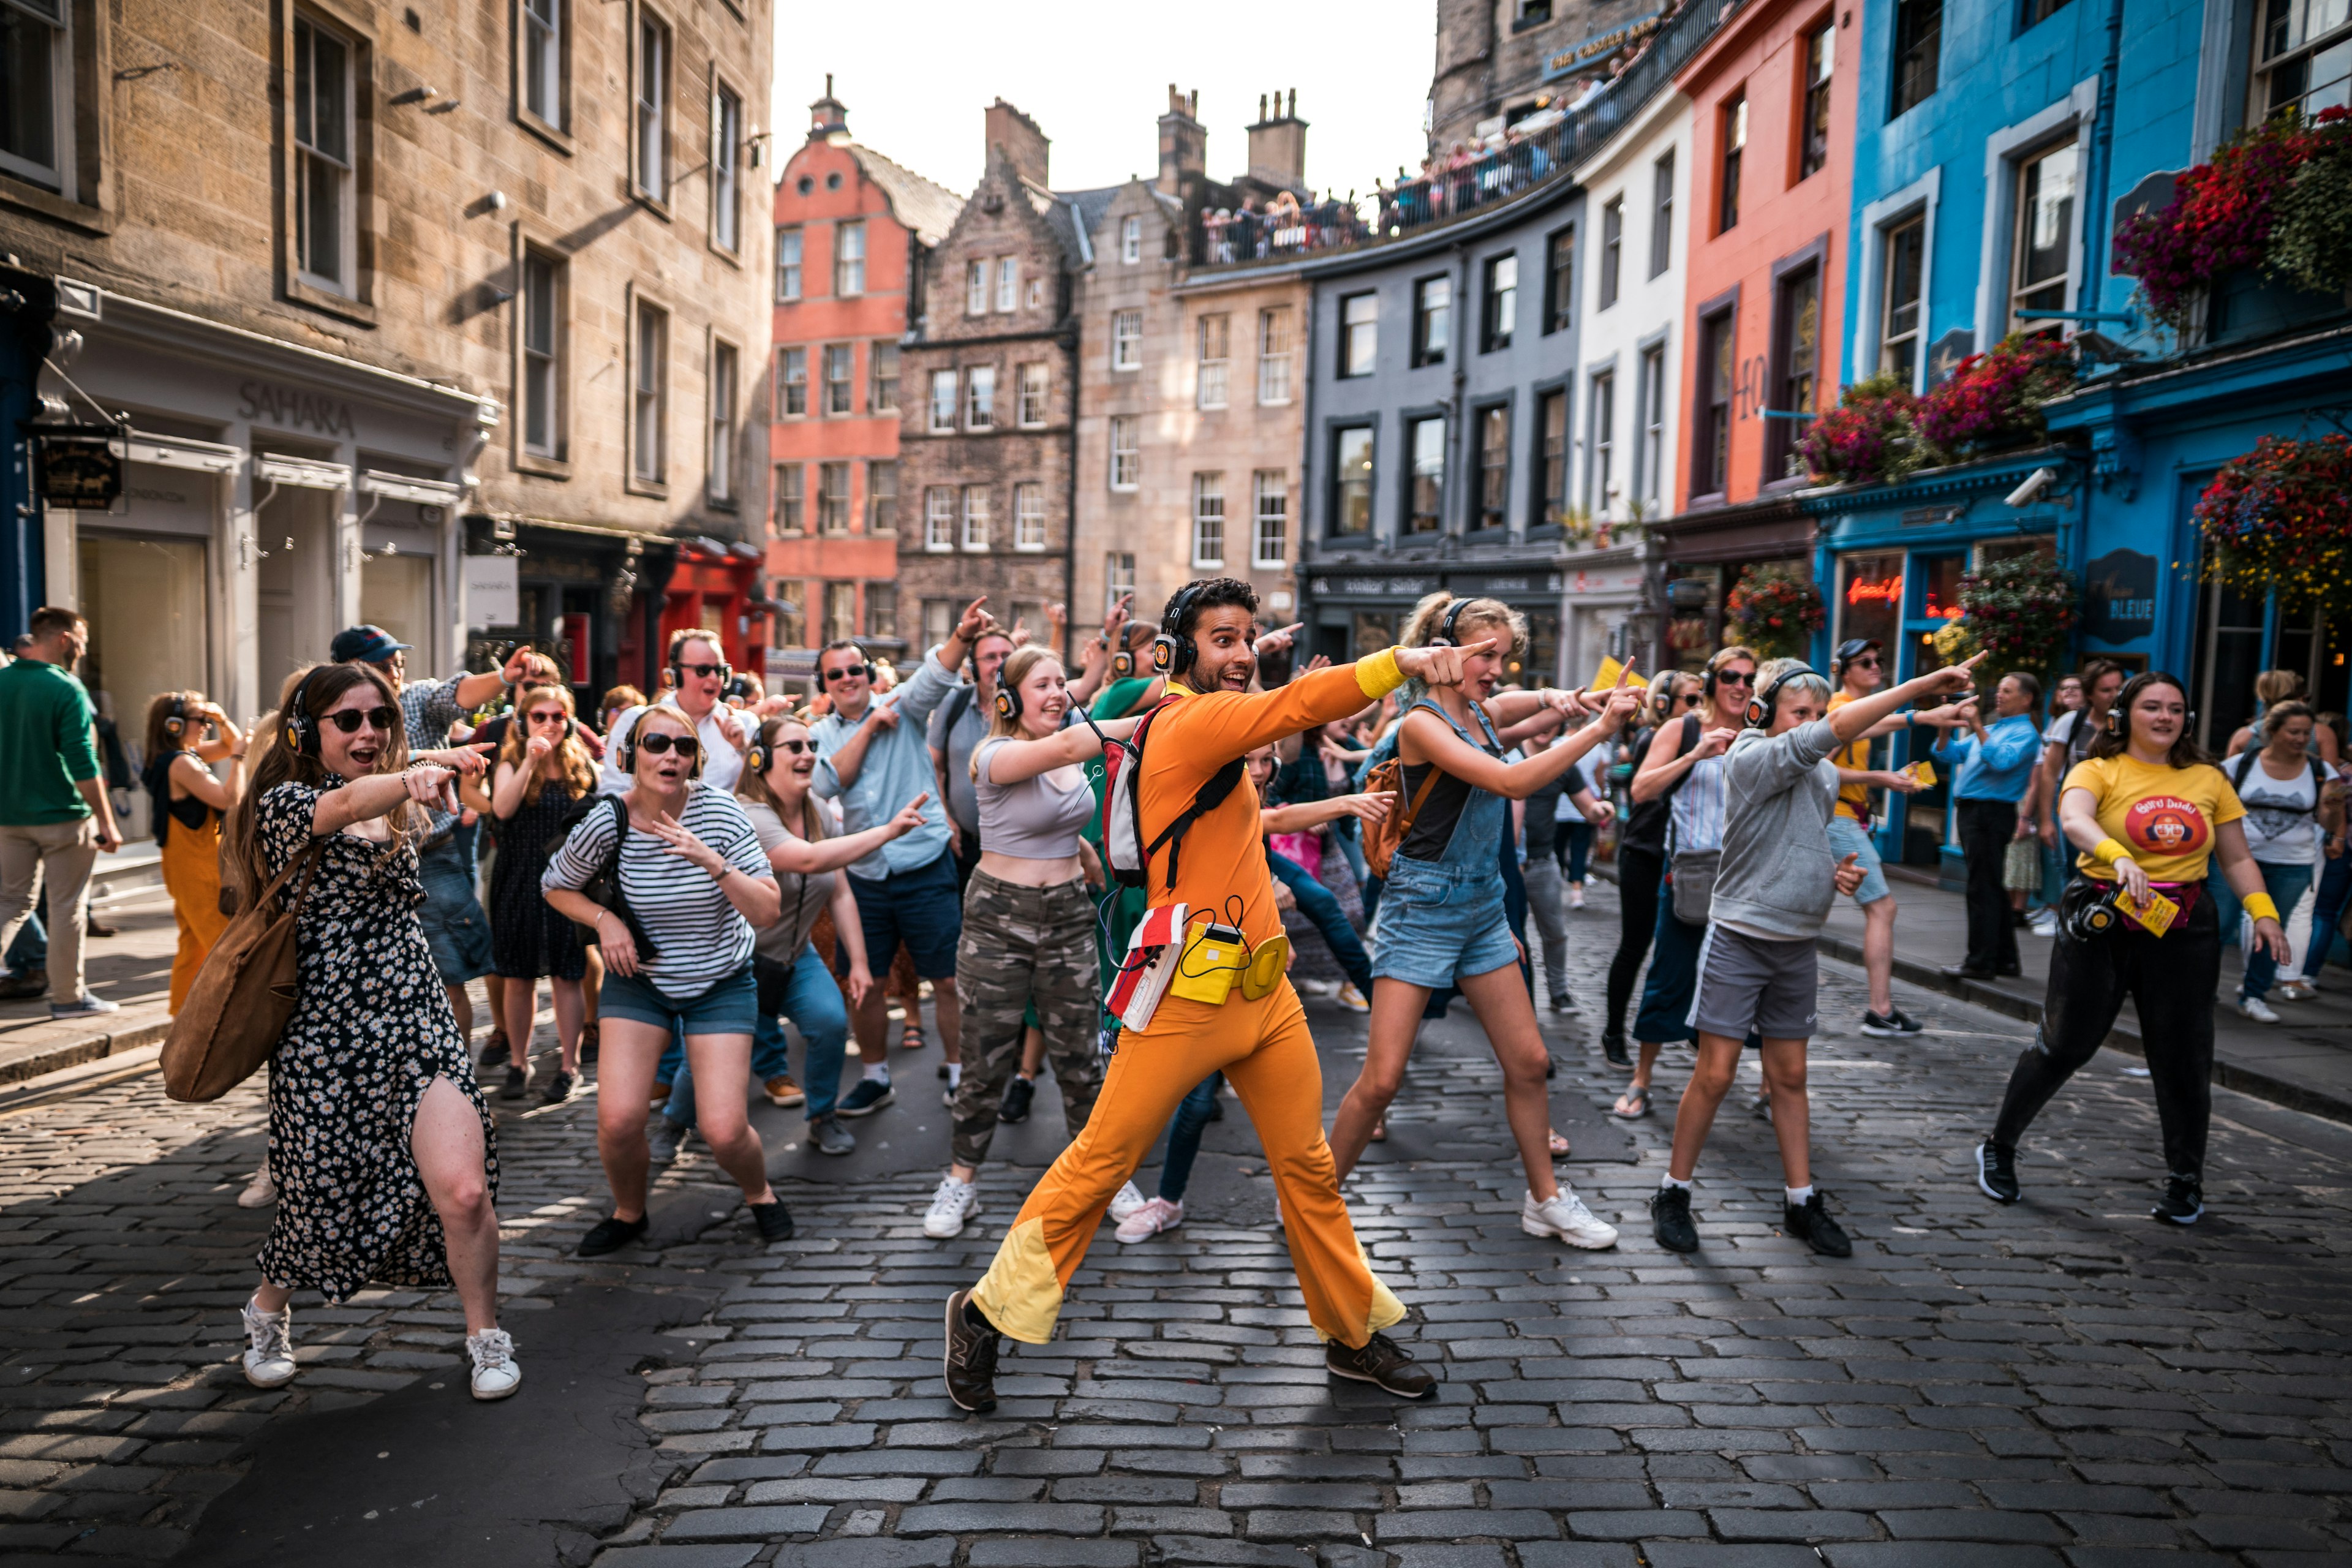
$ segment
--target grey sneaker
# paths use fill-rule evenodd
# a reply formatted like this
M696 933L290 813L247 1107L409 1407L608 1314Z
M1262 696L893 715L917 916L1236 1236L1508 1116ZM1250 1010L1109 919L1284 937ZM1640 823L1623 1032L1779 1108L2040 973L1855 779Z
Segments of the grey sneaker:
M853 1134L841 1125L836 1116L827 1115L809 1121L807 1131L808 1140L812 1147L821 1153L835 1156L846 1155L856 1149L856 1142Z
M64 1020L99 1016L121 1011L119 1004L86 993L71 1003L52 1003L49 1013L53 1020Z
M648 1120L647 1133L649 1164L662 1167L675 1161L690 1129L689 1125L672 1121L667 1114L658 1114Z

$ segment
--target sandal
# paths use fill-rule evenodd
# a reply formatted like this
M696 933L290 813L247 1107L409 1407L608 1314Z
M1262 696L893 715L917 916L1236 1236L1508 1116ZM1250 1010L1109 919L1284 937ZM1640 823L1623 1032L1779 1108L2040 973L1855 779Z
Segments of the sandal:
M1645 1085L1630 1087L1612 1109L1612 1114L1623 1120L1634 1120L1648 1116L1651 1112L1651 1089Z
M1379 1142L1387 1141L1388 1132L1384 1117L1377 1119L1369 1136L1369 1142Z
M923 1032L919 1024L910 1020L904 1026L902 1031L901 1048L908 1050L919 1050L924 1047L925 1042Z
M1556 1160L1568 1157L1570 1152L1570 1145L1567 1138L1554 1130L1549 1131L1549 1145L1551 1157Z

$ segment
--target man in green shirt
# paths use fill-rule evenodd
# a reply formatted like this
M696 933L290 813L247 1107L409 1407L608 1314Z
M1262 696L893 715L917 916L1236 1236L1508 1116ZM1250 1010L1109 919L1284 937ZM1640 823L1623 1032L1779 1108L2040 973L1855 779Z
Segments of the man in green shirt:
M82 933L89 875L100 849L112 854L121 845L93 742L93 710L87 690L70 670L88 647L88 623L72 610L43 606L30 617L31 644L0 673L0 952L8 949L32 910L37 877L47 886L47 972L53 1019L89 1017L118 1011L118 1005L89 994L84 987Z

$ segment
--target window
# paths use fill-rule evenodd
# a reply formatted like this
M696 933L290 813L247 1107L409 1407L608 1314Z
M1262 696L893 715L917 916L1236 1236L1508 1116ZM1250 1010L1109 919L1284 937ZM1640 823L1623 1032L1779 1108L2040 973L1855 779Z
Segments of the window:
M1029 362L1017 366L1017 422L1024 427L1043 426L1048 420L1049 365L1044 362Z
M1552 17L1552 0L1517 0L1516 25L1531 26L1549 21Z
M524 110L544 124L562 131L565 123L563 95L564 62L563 14L564 0L523 0L521 14L523 31L520 70Z
M1897 376L1906 386L1915 384L1921 348L1925 217L1914 217L1884 232L1884 276L1880 319L1879 373Z
M1108 552L1105 558L1105 578L1106 591L1104 614L1108 618L1122 598L1133 595L1136 589L1136 557L1132 552Z
M967 262L966 285L966 313L971 317L985 314L988 310L990 268L988 261L975 259Z
M2023 25L2029 27L2054 15L2067 4L2067 0L2025 0L2023 15Z
M1642 351L1640 374L1641 443L1637 455L1636 484L1645 503L1654 506L1661 501L1664 478L1664 440L1665 412L1665 349L1661 344Z
M983 552L989 549L991 510L989 490L984 485L966 485L961 489L961 547L968 552Z
M1263 406L1286 405L1291 401L1294 353L1294 325L1291 307L1283 306L1262 310L1258 316L1257 403Z
M934 433L951 433L957 429L958 402L958 375L954 370L936 370L930 373L930 393L929 409L929 429Z
M15 5L0 4L0 78L5 84L0 98L0 171L72 197L70 138L73 93L68 0L16 0Z
M722 86L713 88L710 110L711 148L709 160L712 242L730 253L740 247L737 158L741 140L741 108L740 97ZM836 261L836 283L840 269Z
M898 590L895 583L876 582L866 584L865 636L877 640L895 640L898 636Z
M1044 282L1043 278L1034 277L1029 280L1027 290L1027 306L1034 310L1043 308L1045 296Z
M739 353L734 345L714 341L711 348L708 405L709 426L707 452L706 489L708 497L712 502L731 503L733 497L736 407Z
M295 23L296 260L302 282L347 295L355 291L356 219L352 44L345 37L304 17ZM9 75L13 90L16 75L16 39L29 32L23 12L1 7L10 45ZM9 145L33 144L33 131L16 128L19 114L38 105L29 101L7 113Z
M1602 213L1602 231L1600 265L1598 308L1604 310L1613 305L1619 298L1622 239L1622 195L1618 195L1605 205Z
M1330 530L1337 536L1369 536L1371 528L1374 464L1374 432L1370 426L1353 426L1335 431L1333 453L1333 501Z
M1893 87L1890 118L1901 115L1936 93L1938 83L1942 0L1896 0L1894 31Z
M940 552L951 550L954 542L955 491L951 487L929 487L925 493L925 532L924 546L927 551Z
M1826 22L1805 40L1805 79L1800 132L1799 178L1805 179L1826 164L1829 151L1834 22Z
M1340 302L1339 363L1337 374L1343 377L1369 375L1372 373L1377 347L1378 295L1368 292L1343 297Z
M1261 570L1276 570L1286 563L1288 495L1286 474L1281 470L1256 470L1253 476L1253 566Z
M1542 525L1559 526L1566 510L1569 395L1565 389L1555 389L1539 395L1537 411L1541 465L1538 506Z
M1444 482L1446 421L1442 417L1429 417L1410 421L1407 427L1409 454L1406 532L1415 533L1435 532L1441 529Z
M1224 505L1222 473L1195 473L1192 480L1192 566L1196 570L1219 569L1224 564Z
M846 298L862 295L865 290L866 270L866 227L863 222L843 222L835 225L834 230L833 286L835 295Z
M1453 279L1447 275L1421 279L1414 284L1414 310L1411 363L1417 368L1444 362L1450 345Z
M1111 367L1115 372L1139 369L1142 327L1142 312L1139 310L1114 311L1111 323Z
M640 481L659 483L666 476L666 447L668 326L667 312L642 302L638 304L632 371L632 473Z
M1015 531L1013 544L1017 551L1042 552L1046 548L1046 522L1044 485L1034 480L1015 484L1013 490Z
M799 580L778 579L773 582L772 592L782 607L777 611L777 633L780 647L808 647L805 584Z
M824 381L824 412L829 416L847 415L854 412L854 346L847 344L826 345L823 352Z
M1130 216L1122 220L1120 247L1122 264L1137 265L1141 260L1141 221L1139 216Z
M1820 363L1820 274L1816 266L1808 265L1779 281L1776 302L1775 349L1777 362L1771 387L1773 410L1811 416L1816 407ZM1805 471L1796 448L1807 422L1791 419L1767 418L1764 479L1801 478Z
M946 640L955 623L959 606L948 599L927 599L921 604L923 645L925 648L936 647Z
M798 226L785 226L775 230L776 261L775 296L778 302L795 302L803 297L803 232Z
M1110 419L1110 449L1109 485L1113 490L1133 490L1139 485L1139 420L1134 416L1117 416Z
M1734 314L1727 309L1699 321L1698 378L1692 489L1696 494L1722 495L1727 489L1728 447L1735 375Z
M1230 346L1230 315L1221 313L1201 317L1198 323L1198 364L1197 405L1205 411L1227 407Z
M868 346L869 388L869 413L895 413L898 409L900 374L900 344L886 340L870 342Z
M1019 294L1018 282L1018 262L1014 257L998 258L996 268L995 308L999 313L1009 313L1017 310Z
M804 466L799 463L781 463L774 466L775 503L774 522L776 531L781 534L799 534L804 532Z
M2352 13L2338 0L2269 0L2258 21L2253 42L2255 71L2246 108L2250 124L2292 113L2309 120L2326 109L2352 103L2352 87L2347 87L2347 67L2352 67Z
M807 350L803 347L787 347L778 351L778 387L776 402L780 416L785 417L800 417L807 414Z
M826 641L853 637L856 635L856 584L837 582L824 584L824 628Z
M1516 322L1517 257L1515 253L1487 258L1484 268L1482 352L1493 352L1509 347Z
M872 460L867 463L866 531L874 535L895 535L898 527L898 465L895 460Z
M1480 500L1478 527L1485 529L1502 529L1507 525L1508 468L1510 436L1510 411L1507 405L1499 405L1485 408L1479 415L1480 447Z
M1653 221L1650 238L1649 277L1654 279L1664 274L1671 264L1675 165L1675 153L1671 149L1654 163Z
M967 403L966 407L966 426L974 432L994 428L994 390L995 370L994 366L974 366L966 374Z
M539 252L525 252L521 279L521 416L523 448L528 454L560 460L565 450L562 407L565 313L562 296L565 273L562 264Z
M649 14L641 14L637 37L638 56L635 65L635 175L639 193L656 202L667 201L667 137L670 35L667 27Z
M1614 374L1603 374L1592 377L1590 413L1591 422L1591 454L1588 468L1586 504L1595 514L1605 515L1611 510L1615 486L1613 468L1614 443Z
M845 536L850 531L850 464L845 461L821 463L817 503L817 521L820 533L832 536Z
M1550 235L1547 240L1543 331L1546 335L1566 329L1572 321L1574 275L1575 230L1572 226Z
M2077 142L2071 139L2031 156L2018 163L2014 216L2012 304L2016 312L2008 325L2050 329L2053 323L2030 320L2032 311L2066 310L2073 245L2073 220L2077 174Z
M1723 145L1718 214L1718 234L1736 227L1739 220L1740 179L1748 126L1748 104L1743 91L1723 105L1719 121Z

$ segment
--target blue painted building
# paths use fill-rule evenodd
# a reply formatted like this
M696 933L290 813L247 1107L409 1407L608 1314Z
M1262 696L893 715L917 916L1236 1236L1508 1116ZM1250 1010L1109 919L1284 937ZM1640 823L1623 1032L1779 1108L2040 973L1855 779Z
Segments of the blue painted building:
M30 503L30 445L23 427L39 410L38 376L51 344L57 295L50 279L16 268L0 264L0 442L5 442L5 460L0 463L0 647L10 642L27 626L31 611L41 604L45 573L45 540L41 515Z

